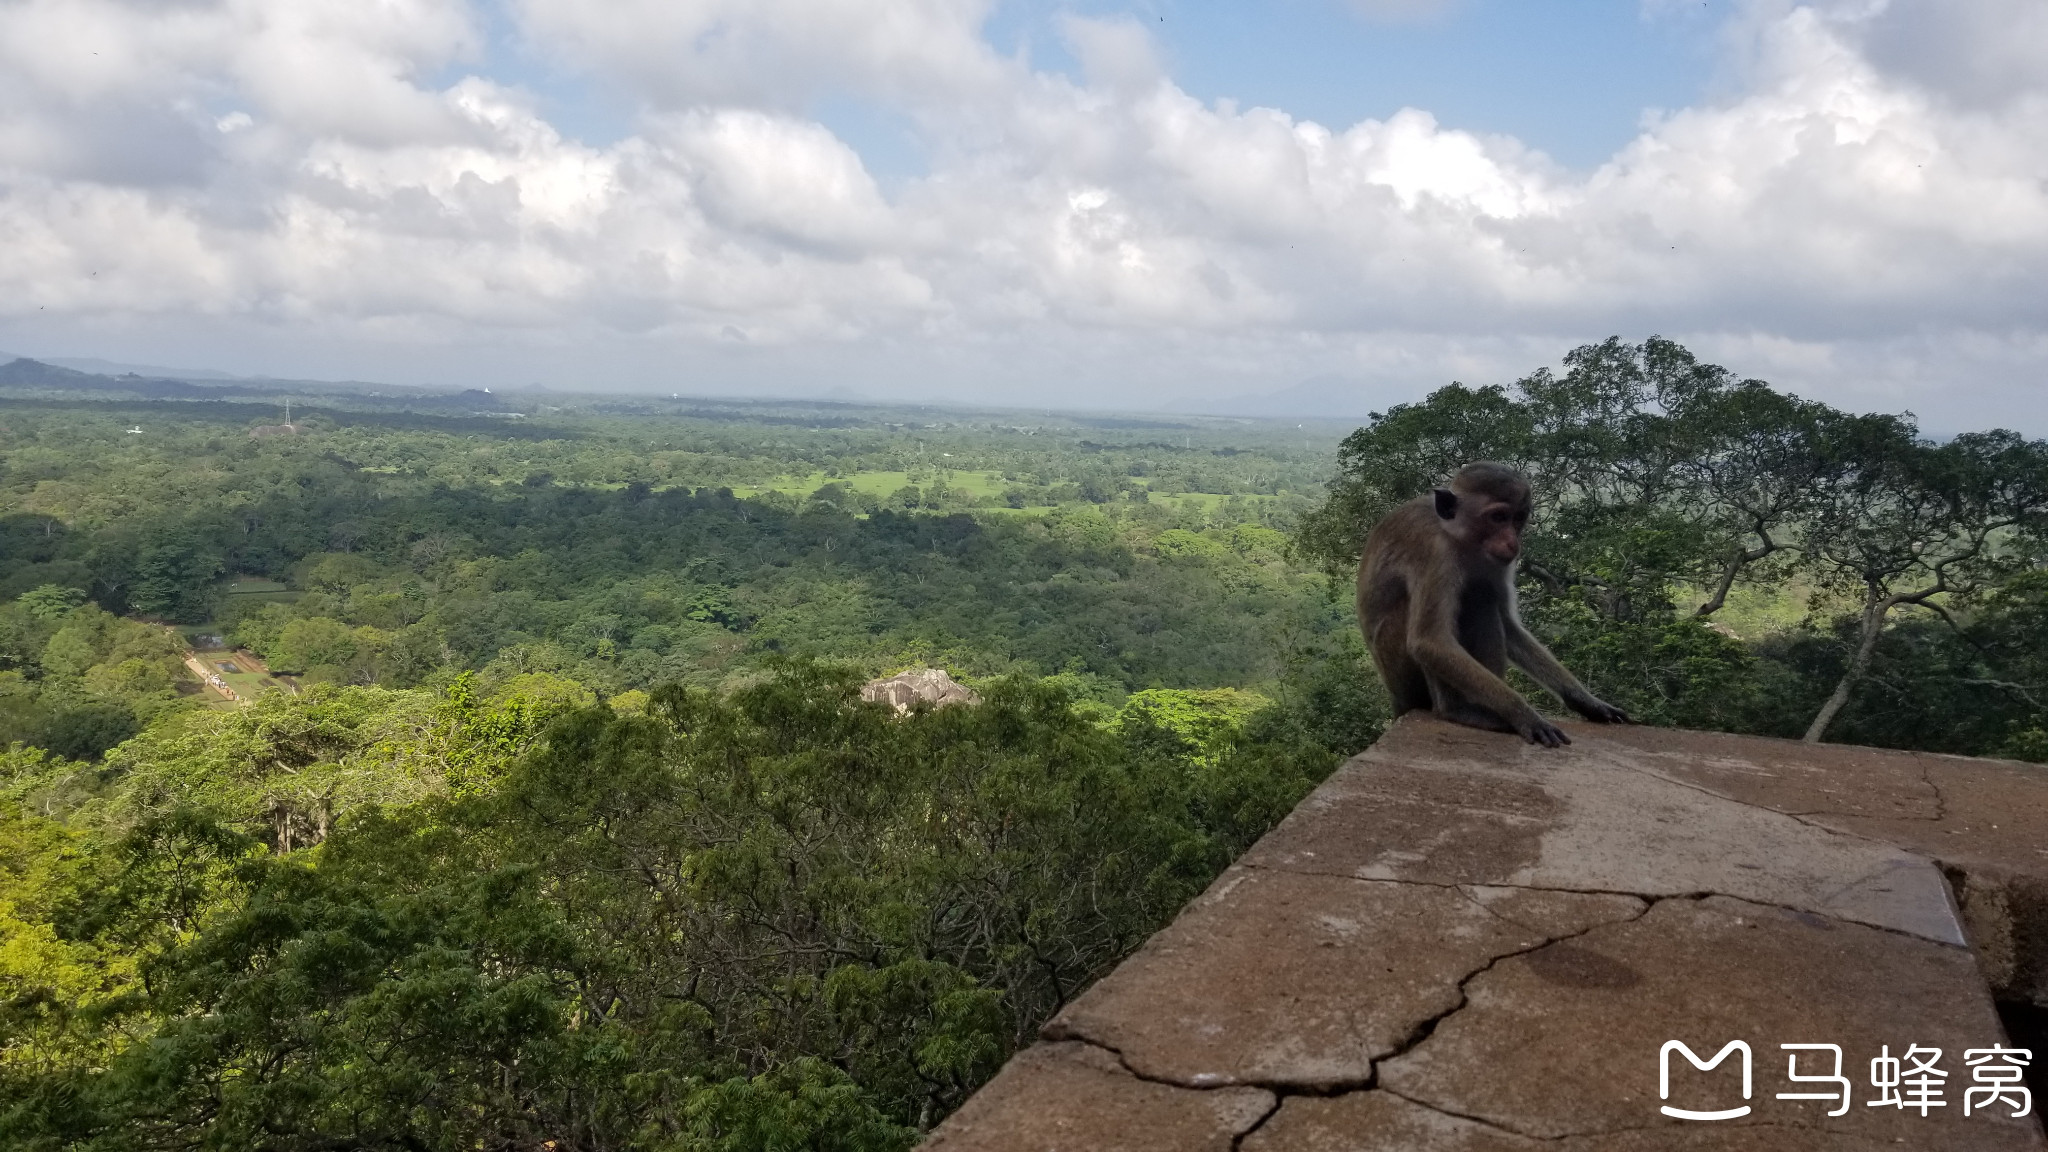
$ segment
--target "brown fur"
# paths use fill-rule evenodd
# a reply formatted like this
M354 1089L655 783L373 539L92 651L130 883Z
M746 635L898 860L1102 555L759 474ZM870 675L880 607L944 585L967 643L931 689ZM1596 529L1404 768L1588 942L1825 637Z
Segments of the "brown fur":
M1530 742L1553 747L1569 743L1569 737L1541 715L1503 679L1511 661L1589 720L1627 723L1625 712L1594 697L1519 621L1512 574L1531 507L1530 486L1517 472L1500 464L1476 463L1462 468L1449 484L1395 509L1370 531L1361 557L1357 601L1361 630L1392 699L1395 715L1424 708L1449 721L1492 730L1516 732Z

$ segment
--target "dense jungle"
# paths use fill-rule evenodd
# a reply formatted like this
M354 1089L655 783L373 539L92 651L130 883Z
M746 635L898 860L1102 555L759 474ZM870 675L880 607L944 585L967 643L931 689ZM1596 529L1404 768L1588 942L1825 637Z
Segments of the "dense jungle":
M0 1144L27 1149L903 1150L961 1102L1057 1009L1144 940L1391 718L1352 621L1350 573L1365 528L1471 459L1514 464L1538 493L1518 588L1525 619L1592 689L1646 723L2048 761L2048 445L2004 430L1925 436L1911 416L1844 413L1704 363L1671 342L1606 340L1509 385L1453 385L1355 424L982 411L846 403L212 388L0 366ZM982 703L897 714L858 695L871 676L944 667Z

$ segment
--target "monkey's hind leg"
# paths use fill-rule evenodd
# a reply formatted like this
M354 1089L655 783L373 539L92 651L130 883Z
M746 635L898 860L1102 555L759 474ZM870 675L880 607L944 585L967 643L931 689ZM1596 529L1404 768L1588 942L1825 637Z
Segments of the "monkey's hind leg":
M1432 710L1434 703L1429 681L1420 664L1408 653L1405 638L1393 629L1386 629L1394 635L1377 635L1369 633L1373 658L1389 696L1393 715L1399 716L1407 712Z

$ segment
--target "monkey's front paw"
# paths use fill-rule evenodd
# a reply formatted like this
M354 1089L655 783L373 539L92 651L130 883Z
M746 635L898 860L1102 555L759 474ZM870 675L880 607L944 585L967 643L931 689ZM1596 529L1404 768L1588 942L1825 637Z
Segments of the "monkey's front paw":
M1599 723L1633 723L1632 718L1622 709L1595 698L1589 698L1575 708L1587 719Z
M1539 717L1532 717L1522 728L1520 734L1530 743L1553 748L1571 744L1570 737L1555 725Z

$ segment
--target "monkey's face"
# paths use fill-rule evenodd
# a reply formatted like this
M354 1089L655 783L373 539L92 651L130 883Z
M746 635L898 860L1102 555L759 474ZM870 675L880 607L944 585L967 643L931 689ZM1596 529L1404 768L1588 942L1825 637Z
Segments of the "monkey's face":
M1461 493L1438 488L1435 492L1435 506L1442 527L1468 551L1476 552L1501 565L1512 564L1519 556L1522 535L1529 517L1530 507L1527 497L1511 492L1505 500L1495 493Z
M1505 502L1486 502L1479 511L1478 540L1481 550L1502 565L1513 564L1519 557L1522 534L1527 522L1529 510L1526 504L1518 505Z

